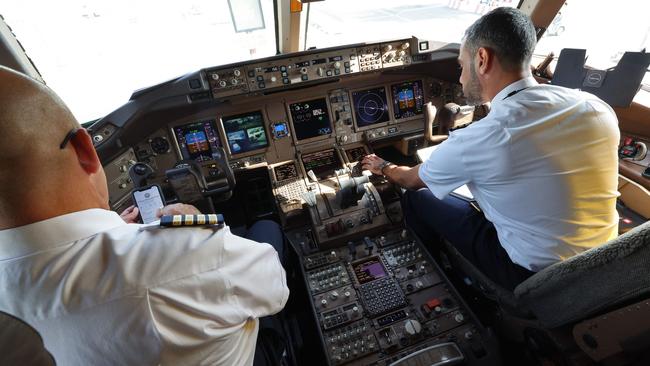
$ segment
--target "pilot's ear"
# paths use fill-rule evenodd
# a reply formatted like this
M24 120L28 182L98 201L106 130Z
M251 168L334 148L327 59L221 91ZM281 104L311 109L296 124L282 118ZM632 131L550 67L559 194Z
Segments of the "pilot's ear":
M494 54L488 49L480 46L477 52L475 61L476 63L476 69L478 74L483 75L489 70L492 65Z
M92 142L92 139L88 132L84 129L80 129L70 141L71 144L75 150L79 163L86 173L93 174L97 172L101 167L101 163Z

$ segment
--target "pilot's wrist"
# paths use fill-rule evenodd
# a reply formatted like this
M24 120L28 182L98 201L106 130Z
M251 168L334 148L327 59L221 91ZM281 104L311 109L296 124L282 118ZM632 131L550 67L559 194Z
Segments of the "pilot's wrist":
M378 167L378 169L382 175L385 175L385 169L387 169L389 167L394 165L394 164L388 161L383 161Z

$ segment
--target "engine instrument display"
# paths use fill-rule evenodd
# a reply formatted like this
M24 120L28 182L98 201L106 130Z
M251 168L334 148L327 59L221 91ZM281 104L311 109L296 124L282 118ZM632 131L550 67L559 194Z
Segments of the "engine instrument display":
M294 163L283 164L285 165L276 166L274 169L276 180L279 182L290 179L293 179L298 177L297 169Z
M381 278L385 277L388 275L386 270L380 259L378 257L374 256L352 264L354 274L360 284L364 284L375 280Z
M264 127L264 121L261 111L226 117L222 118L225 133L231 154L239 154L267 147L269 143Z
M183 159L191 159L200 162L209 160L213 160L213 155L221 145L213 120L209 120L173 127L174 135L177 141Z
M352 96L357 126L361 128L364 127L380 123L387 122L389 119L388 105L386 95L385 87L380 87L371 89L352 92Z
M394 115L395 119L402 119L416 116L423 113L423 103L422 82L418 80L391 85Z
M342 168L342 164L338 155L334 149L329 149L321 151L302 155L302 162L306 172L312 170L318 179L328 178L334 176L334 170Z
M301 140L332 134L332 128L329 116L327 103L325 98L318 99L290 104L289 107L297 140Z

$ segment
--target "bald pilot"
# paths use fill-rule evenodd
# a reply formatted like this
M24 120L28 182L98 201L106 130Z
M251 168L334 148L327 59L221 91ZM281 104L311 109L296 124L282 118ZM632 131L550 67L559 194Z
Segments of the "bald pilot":
M127 223L109 209L106 177L89 135L78 123L62 101L47 87L19 73L0 66L0 240L0 310L19 317L38 330L57 363L63 365L252 365L260 317L276 313L283 308L289 295L284 272L276 252L271 246L233 235L227 227L212 227L163 229Z

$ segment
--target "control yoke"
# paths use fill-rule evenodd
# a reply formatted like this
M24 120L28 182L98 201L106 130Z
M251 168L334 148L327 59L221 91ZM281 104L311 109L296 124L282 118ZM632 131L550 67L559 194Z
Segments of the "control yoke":
M211 177L217 179L211 179L210 183L207 182L200 165L196 162L192 160L180 160L173 168L166 171L166 175L179 200L183 202L196 202L211 196L214 200L221 201L229 199L235 186L235 178L232 169L228 163L225 152L221 147L212 155L218 168L218 173Z
M448 103L438 111L433 104L430 102L425 104L425 138L430 142L434 144L439 144L447 139L450 130L464 126L487 115L489 111L489 105L484 104L477 107L469 106L460 106L455 103ZM437 122L437 128L436 135L432 133L434 122Z

